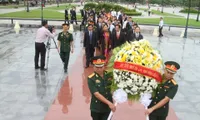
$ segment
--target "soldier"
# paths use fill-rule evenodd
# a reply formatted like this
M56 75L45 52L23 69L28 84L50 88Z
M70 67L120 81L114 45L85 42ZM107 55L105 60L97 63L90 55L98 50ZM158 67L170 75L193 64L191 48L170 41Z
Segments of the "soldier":
M63 27L63 31L59 33L58 37L57 41L58 39L58 50L60 51L60 55L62 60L64 64L64 71L67 72L69 59L70 54L70 50L72 54L73 52L73 36L72 34L68 32L69 28L69 25L64 23L62 26Z
M163 80L162 84L158 86L156 93L156 95L152 98L152 102L150 104L147 111L146 112L147 116L149 113L149 119L152 120L166 120L166 118L168 115L169 107L169 103L170 99L173 99L177 92L178 88L178 86L175 80L173 79L174 75L176 72L180 67L181 66L177 63L173 61L167 61L169 62L165 62L166 68L165 66L165 71L163 76Z
M95 72L91 74L88 78L88 86L92 95L91 104L90 103L91 116L93 120L107 120L108 117L111 110L114 112L115 112L116 108L113 103L112 101L112 97L110 89L110 85L113 83L110 81L111 77L112 76L105 71L104 72L105 56L97 56L93 58L94 70Z

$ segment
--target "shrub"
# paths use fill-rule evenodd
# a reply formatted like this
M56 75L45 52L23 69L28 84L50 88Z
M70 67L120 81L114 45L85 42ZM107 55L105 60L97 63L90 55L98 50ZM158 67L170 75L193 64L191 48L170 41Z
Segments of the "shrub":
M108 3L101 3L97 4L93 3L87 3L86 5L85 3L84 9L95 8L97 12L98 10L98 13L101 9L105 8L106 12L111 11L109 10L113 9L117 11L122 10L124 12L136 12L136 10L134 9L130 9L123 7L119 5L112 4Z
M188 8L185 8L181 10L178 12L184 13L188 13L189 8L188 10ZM190 11L190 13L198 13L198 10L191 8Z
M124 12L126 15L131 16L141 16L142 14L143 13L135 12Z
M88 3L84 5L84 9L96 8L97 6L97 4L95 3Z

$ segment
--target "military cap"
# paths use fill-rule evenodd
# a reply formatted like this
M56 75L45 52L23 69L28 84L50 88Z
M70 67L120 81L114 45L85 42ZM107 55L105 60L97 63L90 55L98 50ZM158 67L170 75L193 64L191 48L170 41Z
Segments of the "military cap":
M166 63L165 61L165 66L166 70L167 70L172 73L176 73L177 70L180 69L180 65L176 62L172 61L167 61Z
M102 56L97 56L93 57L92 61L93 60L94 67L95 66L96 67L103 67L105 65L105 61L106 57L101 55Z

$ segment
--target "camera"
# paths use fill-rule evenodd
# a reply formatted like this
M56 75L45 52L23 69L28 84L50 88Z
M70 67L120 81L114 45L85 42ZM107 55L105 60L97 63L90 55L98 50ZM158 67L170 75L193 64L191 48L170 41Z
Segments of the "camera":
M54 28L56 27L52 26L48 26L48 30L52 33Z

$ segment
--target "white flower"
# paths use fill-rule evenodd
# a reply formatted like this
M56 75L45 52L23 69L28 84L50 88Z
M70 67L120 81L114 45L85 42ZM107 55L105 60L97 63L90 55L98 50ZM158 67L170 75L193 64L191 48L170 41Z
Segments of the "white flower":
M130 78L127 82L127 85L130 86L132 85L132 80Z
M117 86L120 88L124 88L124 84L123 83L119 83Z
M127 89L124 90L128 93L131 93L131 91Z
M148 86L148 82L147 81L143 83L143 86Z
M138 91L138 87L137 86L133 86L131 90L133 92L137 92Z

